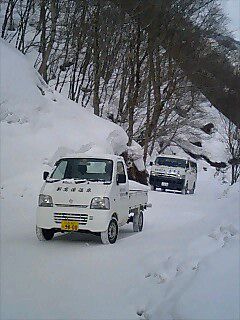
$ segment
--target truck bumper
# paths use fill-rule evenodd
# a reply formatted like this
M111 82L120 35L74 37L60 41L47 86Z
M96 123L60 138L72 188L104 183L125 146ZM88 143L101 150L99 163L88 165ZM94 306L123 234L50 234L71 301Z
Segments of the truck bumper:
M65 220L72 221L77 221L79 224L79 230L84 230L94 232L102 232L107 230L109 222L111 218L111 212L108 210L81 209L77 208L73 209L74 208L65 207L61 208L53 206L54 207L37 207L37 216L36 225L41 228L48 229L57 229L61 230L61 221Z
M185 183L185 179L181 179L173 177L158 176L154 176L150 175L150 185L161 188L175 190L182 190L183 188Z

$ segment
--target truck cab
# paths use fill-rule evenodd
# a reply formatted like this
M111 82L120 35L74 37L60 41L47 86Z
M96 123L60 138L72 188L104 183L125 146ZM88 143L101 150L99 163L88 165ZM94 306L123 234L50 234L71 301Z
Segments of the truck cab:
M101 155L91 156L85 154L77 156L62 158L56 162L52 171L43 173L44 182L40 192L37 211L36 233L39 240L51 240L56 232L91 232L100 236L103 243L114 243L118 237L118 228L130 222L133 222L134 231L141 231L143 226L143 212L147 206L147 191L135 190L129 190L129 182L127 174L127 169L123 158L119 156L109 155Z
M180 191L184 194L190 193L194 193L195 191L197 176L197 165L195 161L186 158L170 155L160 155L156 157L154 162L150 163L151 167L150 176L150 180L149 180L152 190L156 190L156 188L161 188L162 192L167 189Z

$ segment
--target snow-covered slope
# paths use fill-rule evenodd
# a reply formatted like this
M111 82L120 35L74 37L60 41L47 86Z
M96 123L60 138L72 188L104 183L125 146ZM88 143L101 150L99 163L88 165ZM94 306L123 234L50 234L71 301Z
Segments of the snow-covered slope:
M2 122L1 129L1 175L3 183L9 179L14 179L23 176L28 179L33 175L40 176L39 169L43 170L46 164L52 164L57 157L71 153L85 152L88 151L93 152L121 154L127 147L126 145L128 140L127 136L123 129L116 125L99 117L95 116L75 103L64 98L59 94L50 90L37 73L30 65L25 56L24 56L5 42L1 40L1 90L0 94L1 112L0 114Z

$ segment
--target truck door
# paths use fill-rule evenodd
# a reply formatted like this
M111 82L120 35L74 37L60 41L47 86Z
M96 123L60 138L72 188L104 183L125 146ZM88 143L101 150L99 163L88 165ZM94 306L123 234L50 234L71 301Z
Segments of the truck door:
M192 169L193 174L192 172L193 175L193 188L196 184L197 176L197 164L193 162L191 163Z
M196 179L196 174L194 166L194 163L191 161L189 161L189 180L188 178L189 184L189 190L192 190L194 185L194 183Z
M118 161L117 164L117 177L116 175L117 183L117 212L119 219L119 225L122 225L126 223L128 219L129 213L129 184L127 176L125 167L122 161Z
M188 160L186 164L186 173L185 182L186 180L185 184L188 186L188 190L192 189L191 188L192 183L191 178L191 172L190 161Z

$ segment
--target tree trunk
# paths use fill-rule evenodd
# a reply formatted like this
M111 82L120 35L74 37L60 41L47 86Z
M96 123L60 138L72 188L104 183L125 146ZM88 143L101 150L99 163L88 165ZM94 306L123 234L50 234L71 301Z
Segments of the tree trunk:
M58 5L57 0L50 0L51 23L50 38L47 44L46 33L46 0L42 0L41 6L40 19L41 26L42 30L41 39L41 45L42 61L38 71L42 75L44 80L48 83L47 70L48 66L48 62L53 46L56 34L56 30L58 13Z
M93 100L94 114L98 116L99 116L100 112L99 104L100 104L99 92L100 84L100 64L99 60L100 56L100 46L99 39L100 27L99 29L100 23L99 21L100 17L100 3L101 2L97 1L94 20L94 41L93 54L94 74L94 81L93 96Z
M2 30L1 37L4 38L6 29L7 29L8 22L9 20L9 26L8 30L13 31L15 30L14 26L13 13L14 8L17 1L18 0L9 0L7 6L5 13L4 20L2 26Z
M144 155L143 160L144 158L144 163L146 164L147 155L148 153L148 149L150 137L150 115L151 109L150 111L151 105L151 83L150 72L149 74L149 86L148 91L147 108L146 120L145 129L144 147Z

